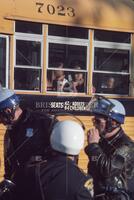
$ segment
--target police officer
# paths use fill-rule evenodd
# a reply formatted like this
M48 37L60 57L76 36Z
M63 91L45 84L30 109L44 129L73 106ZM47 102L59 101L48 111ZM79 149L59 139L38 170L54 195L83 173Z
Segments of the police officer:
M130 200L134 199L134 166L134 143L124 132L121 126L124 122L126 113L123 105L119 101L112 99L108 99L101 96L95 96L89 103L89 109L94 116L93 121L94 128L89 130L88 135L88 146L84 149L89 158L88 172L93 176L94 181L95 199L98 200Z
M92 178L88 175L84 174L74 162L75 158L83 147L84 143L84 131L80 124L74 121L68 120L58 122L54 125L50 139L51 146L53 150L53 155L47 162L43 162L39 163L37 167L36 174L35 188L31 199L46 200L91 200L93 195L93 187Z
M5 142L4 146L5 152L4 159L5 157L5 179L9 179L9 180L13 181L16 186L16 192L14 192L14 198L18 200L23 199L28 199L27 182L27 178L25 175L26 168L28 163L36 163L41 161L47 157L47 150L49 146L49 127L51 126L52 118L42 113L31 111L27 109L23 111L19 105L20 101L17 95L12 90L6 89L1 88L0 93L0 122L8 127L5 136Z

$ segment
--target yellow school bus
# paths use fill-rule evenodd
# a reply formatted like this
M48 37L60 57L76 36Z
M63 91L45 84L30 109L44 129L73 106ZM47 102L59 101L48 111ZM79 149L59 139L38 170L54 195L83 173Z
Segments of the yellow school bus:
M21 106L43 111L50 114L61 113L70 113L78 117L84 124L87 131L92 125L90 113L86 110L86 106L93 94L99 94L118 99L124 104L127 112L126 120L123 127L130 137L134 137L133 129L134 129L134 43L134 2L131 0L83 0L25 0L0 0L0 82L4 88L14 89L16 93L20 95L21 99ZM0 178L4 175L3 152L3 138L6 128L0 124L0 155L1 159ZM80 167L86 170L87 164L87 157L82 151L79 158L79 163ZM62 115L61 119L66 118Z

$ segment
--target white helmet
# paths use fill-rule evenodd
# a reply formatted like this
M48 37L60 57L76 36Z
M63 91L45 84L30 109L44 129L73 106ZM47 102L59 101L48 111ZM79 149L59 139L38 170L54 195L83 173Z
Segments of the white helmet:
M55 150L69 155L78 155L80 151L84 146L84 131L81 125L78 123L74 121L68 120L64 120L66 121L61 121L56 123L53 128L52 131L50 138L51 147Z

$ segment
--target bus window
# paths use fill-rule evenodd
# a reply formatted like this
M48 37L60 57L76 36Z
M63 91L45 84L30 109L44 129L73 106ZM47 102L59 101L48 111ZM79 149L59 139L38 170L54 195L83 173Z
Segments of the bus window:
M65 26L55 25L49 25L48 33L49 35L58 36L64 37L75 38L88 39L88 29L84 28L74 27Z
M94 45L94 57L93 78L93 85L95 89L95 93L116 94L125 95L129 95L129 90L130 68L130 59L131 49L130 38L130 34L126 33L110 32L106 31L94 31L94 38L95 36ZM108 37L105 36L103 39L102 35L103 36L108 33ZM118 41L119 36L121 36L119 40ZM110 35L112 36L113 34L113 39ZM100 32L100 36L98 33ZM119 42L114 42L117 41Z
M64 68L73 69L76 61L77 62L79 63L77 64L81 66L79 67L84 70L86 70L87 63L87 48L88 47L84 46L61 44L49 43L49 66L47 67L53 68L57 67L56 64L61 61L65 62L64 63ZM78 61L77 60L78 58Z
M35 66L40 67L41 65L41 42L33 41L18 40L20 39L16 40L16 65L22 65L31 66Z
M16 22L16 30L22 32L20 31L24 31L24 33L15 32L15 47L16 55L15 60L14 77L15 81L14 84L14 88L18 90L31 90L40 91L41 89L42 66L42 60L43 58L42 53L43 37L42 35L37 35L41 29L40 24L33 23L23 22ZM24 24L24 26L25 27L21 28L21 23L22 23L22 27ZM36 31L36 29L33 28L38 27ZM35 30L35 32L31 31ZM33 33L37 33L36 34L33 34Z
M30 22L16 21L15 26L15 32L27 33L32 34L42 34L42 24Z
M15 88L18 90L36 90L36 91L40 90L40 89L41 85L40 87L41 74L41 70L33 69L28 68L27 70L22 68L16 68L15 71Z
M87 68L88 64L87 60L87 55L89 44L89 40L87 39L79 39L78 40L77 33L75 37L76 30L77 31L84 33L85 30L88 35L88 31L86 29L80 28L69 27L50 25L48 33L52 35L48 35L48 48L49 46L48 55L47 77L47 91L64 92L68 92L87 93ZM63 89L59 89L60 87L56 86L60 83L61 85L65 85L62 83L67 83L65 84L70 86ZM61 28L61 32L59 31L58 33L59 28ZM61 83L58 81L62 80ZM78 34L80 36L82 37L82 35ZM83 33L83 38L84 38L84 34ZM54 27L54 29L51 28ZM55 34L56 36L53 35Z
M95 58L94 69L96 70L116 72L124 72L129 73L129 50L113 49L104 48L100 48L96 47L95 50Z
M126 33L118 32L110 31L96 30L94 33L94 40L99 41L106 41L110 42L125 43L130 43L131 39L131 37L130 33Z
M95 88L95 93L110 94L124 95L128 95L129 87L129 75L110 74L100 73L102 74L98 73L94 73L93 76L93 84Z
M8 48L7 44L8 40L8 37L6 36L1 36L0 34L0 78L1 86L6 87L8 86L8 54L7 52Z

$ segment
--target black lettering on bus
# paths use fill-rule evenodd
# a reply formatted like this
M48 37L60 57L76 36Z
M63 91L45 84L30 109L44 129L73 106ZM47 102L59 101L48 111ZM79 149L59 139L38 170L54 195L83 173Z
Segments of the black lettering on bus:
M47 6L47 10L50 15L56 14L55 13L55 7L53 5L49 4Z
M42 3L36 2L36 4L38 7L38 12L41 13L43 12L42 9L44 5L44 3Z
M67 15L71 17L74 17L75 15L75 9L71 7L68 7L67 10L68 10Z
M57 5L58 15L63 16L65 16L65 9L63 5L59 5L58 7Z

